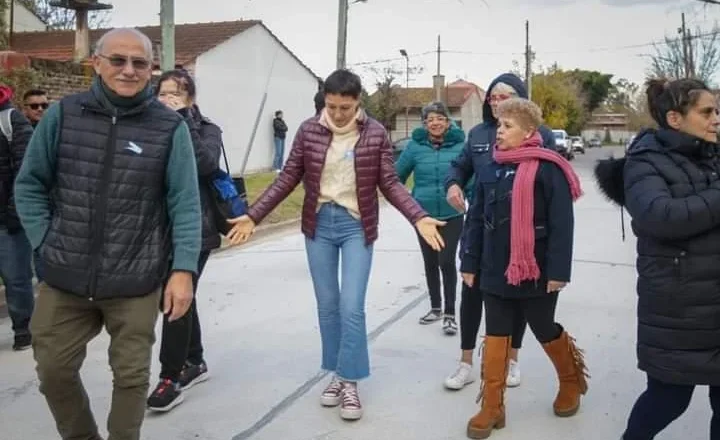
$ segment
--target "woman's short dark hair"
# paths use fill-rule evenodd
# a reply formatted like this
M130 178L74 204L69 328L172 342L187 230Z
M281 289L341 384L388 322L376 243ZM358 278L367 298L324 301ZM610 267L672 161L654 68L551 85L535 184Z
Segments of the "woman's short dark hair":
M667 122L667 113L671 111L677 112L684 116L697 104L702 93L711 91L706 84L700 80L687 78L669 81L665 79L652 79L646 82L647 88L646 93L650 112L652 117L661 128L670 128Z
M187 70L181 69L176 69L174 70L166 71L159 77L155 93L157 95L159 94L162 83L168 80L173 80L178 85L178 89L187 92L190 99L194 100L196 97L196 86L194 81Z
M323 89L324 94L334 94L344 96L349 96L358 100L362 92L362 85L360 77L354 73L346 69L338 69L329 75L324 82Z

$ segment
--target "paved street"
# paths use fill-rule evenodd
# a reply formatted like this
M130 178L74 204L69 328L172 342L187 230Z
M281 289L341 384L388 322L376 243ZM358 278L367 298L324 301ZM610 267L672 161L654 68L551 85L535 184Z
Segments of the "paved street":
M318 396L327 379L319 372L319 341L314 300L304 252L303 238L296 230L245 248L221 252L210 260L200 288L199 305L211 380L189 391L183 404L168 414L146 418L143 440L282 440L464 440L467 419L474 414L477 383L460 392L445 392L441 383L454 367L459 350L459 337L444 337L439 325L419 326L417 320L427 309L420 253L411 227L394 211L386 208L381 215L381 229L368 296L368 326L371 333L372 378L360 386L366 413L363 420L349 424L340 420L337 410L320 408ZM521 355L523 386L507 391L508 426L491 437L497 440L615 440L620 436L631 405L644 384L644 376L635 368L635 302L634 241L628 225L628 240L621 242L620 212L599 195L590 176L594 160L609 153L610 147L580 155L573 165L580 171L586 194L576 206L576 240L573 282L562 294L557 318L575 337L584 350L592 378L589 392L577 417L562 420L553 416L551 406L557 384L550 362L529 331ZM13 353L9 319L0 320L0 437L4 440L34 440L57 439L50 413L37 389L32 352ZM103 334L92 343L82 373L101 427L108 410L112 379L107 362L107 336ZM706 387L697 391L691 409L659 439L707 439L710 414ZM155 362L153 376L160 370Z

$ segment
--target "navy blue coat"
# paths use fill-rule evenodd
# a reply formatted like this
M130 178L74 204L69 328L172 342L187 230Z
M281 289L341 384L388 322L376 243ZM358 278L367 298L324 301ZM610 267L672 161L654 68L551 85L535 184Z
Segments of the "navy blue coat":
M674 384L720 386L720 150L717 145L674 130L661 129L642 132L630 148L624 160L606 161L599 164L596 173L601 188L609 198L626 208L632 218L632 227L637 239L637 352L639 368L655 379Z
M476 191L466 224L465 248L462 257L461 272L478 274L475 281L483 292L511 299L518 299L547 295L547 280L570 282L574 226L573 202L568 181L560 168L552 162L541 162L535 179L534 198L535 255L541 274L540 280L523 282L518 286L509 285L504 275L510 260L510 241L512 188L517 168L514 164L501 165L493 160L476 174Z

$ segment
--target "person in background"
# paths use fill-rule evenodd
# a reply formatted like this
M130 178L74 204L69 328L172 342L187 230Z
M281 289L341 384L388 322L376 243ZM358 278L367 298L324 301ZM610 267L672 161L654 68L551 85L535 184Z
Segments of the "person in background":
M465 188L472 177L492 160L491 149L495 142L498 125L497 108L500 103L513 97L527 98L527 91L522 80L514 74L506 73L499 76L489 84L483 107L483 122L475 126L469 131L465 145L461 153L452 163L445 184L448 202L459 212L466 212ZM455 371L445 379L444 386L451 390L458 390L473 382L476 377L472 374L473 364L473 352L476 346L483 310L483 292L463 284L461 294L460 315L461 357ZM514 320L516 327L513 333L512 342L511 358L507 381L508 388L521 385L521 374L518 359L518 352L521 347L526 325L522 317L518 315ZM552 131L542 125L539 130L545 148L555 150L555 139ZM461 255L465 240L461 239Z
M149 397L147 403L149 409L162 412L169 411L184 400L183 391L209 378L208 368L204 358L200 324L196 298L198 283L212 250L220 248L221 240L212 206L211 179L218 169L222 148L222 130L203 115L195 102L196 96L196 86L194 81L186 70L173 70L164 73L160 76L156 90L157 98L164 104L181 115L189 128L194 150L199 184L202 218L202 239L201 250L197 266L197 275L192 277L194 294L190 308L184 316L172 322L164 315L160 360L161 366L160 381Z
M332 73L324 83L325 107L321 114L303 122L297 133L286 165L276 180L249 209L249 214L230 221L235 224L227 236L233 244L243 243L253 232L255 227L302 182L306 190L302 211L302 231L306 237L306 251L317 303L322 347L322 369L333 372L332 380L323 391L319 400L324 407L340 407L340 416L347 420L360 419L363 413L356 382L368 377L370 372L365 310L365 301L370 273L374 243L378 237L379 207L378 191L416 227L422 237L436 250L442 249L443 241L437 228L445 224L430 217L413 199L399 180L395 171L388 134L379 122L368 117L360 106L362 87L360 78L349 70L341 69Z
M467 433L471 439L485 439L496 429L505 427L504 397L510 357L511 339L517 317L523 316L555 367L559 381L559 390L553 405L555 415L568 418L579 410L581 396L587 392L586 372L582 352L574 345L574 339L554 320L559 293L570 280L574 230L573 201L582 196L580 181L569 162L554 151L542 148L543 140L538 131L542 121L542 112L536 104L524 98L513 98L501 102L496 110L499 121L495 144L492 148L492 160L477 172L474 198L467 221L467 241L461 264L461 273L467 286L476 286L483 293L486 310L486 338L483 346L481 400L481 410L468 422Z
M449 335L457 334L456 311L455 303L458 276L456 262L457 248L463 227L463 213L456 210L445 200L444 181L452 161L462 150L465 138L464 132L449 119L449 113L443 102L433 102L423 108L421 114L424 125L413 131L411 140L398 159L396 165L396 169L401 182L405 183L412 173L413 177L412 194L416 201L434 218L445 221L446 225L439 229L446 246L439 252L430 247L420 235L418 237L424 264L425 275L430 299L430 310L418 320L420 324L430 324L443 319L443 331ZM466 187L471 187L471 181Z
M33 128L35 128L48 108L49 104L48 96L46 90L36 89L31 89L23 94L23 106L22 104L23 113L30 122ZM36 276L37 282L40 283L43 281L43 267L38 250L33 250L33 264Z
M288 128L283 118L283 112L279 110L275 112L275 117L273 120L274 144L275 148L274 154L273 169L279 172L282 170L284 159L285 141Z
M35 300L32 283L32 248L19 219L16 209L17 200L14 188L14 182L24 160L27 147L33 132L32 126L22 113L14 110L12 104L13 90L6 86L0 84L0 118L5 119L0 123L3 127L0 131L0 279L5 287L5 295L14 335L13 350L19 351L30 348L32 339L29 327ZM4 133L7 129L10 138L6 137ZM5 127L7 121L9 126Z
M646 388L632 408L622 440L652 440L687 410L697 385L708 385L711 411L710 440L720 439L720 301L718 297L720 282L720 165L718 161L718 104L707 84L695 79L681 79L673 81L650 80L646 92L650 113L659 128L639 132L623 159L600 162L594 171L600 187L610 200L626 208L632 219L632 227L637 239L637 365L647 376ZM688 438L701 438L700 432L689 433Z
M16 181L15 191L17 211L33 248L39 249L45 268L45 281L40 284L31 326L33 350L39 382L62 439L101 439L80 372L89 344L104 328L110 337L108 355L112 373L112 398L107 424L110 440L139 440L145 413L155 326L164 283L163 310L173 321L184 316L191 305L201 239L201 219L197 172L191 137L183 118L156 100L150 86L153 61L153 42L137 29L117 28L104 33L97 42L92 59L95 75L89 91L67 96L51 106L37 126Z

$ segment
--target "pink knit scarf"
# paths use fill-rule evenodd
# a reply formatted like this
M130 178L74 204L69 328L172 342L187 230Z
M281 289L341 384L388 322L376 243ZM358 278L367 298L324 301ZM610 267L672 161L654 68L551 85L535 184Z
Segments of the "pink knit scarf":
M577 200L582 194L579 178L568 161L556 152L542 147L543 139L537 131L533 136L526 141L517 149L502 151L494 148L494 160L501 164L515 163L519 164L512 188L511 207L511 216L510 261L505 274L509 284L517 286L522 282L528 280L539 280L540 272L534 253L535 236L534 217L534 189L536 174L541 160L554 163L562 170L569 184L573 201Z

